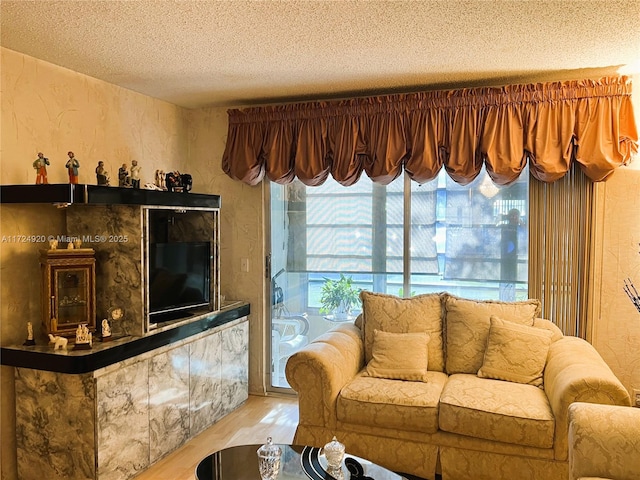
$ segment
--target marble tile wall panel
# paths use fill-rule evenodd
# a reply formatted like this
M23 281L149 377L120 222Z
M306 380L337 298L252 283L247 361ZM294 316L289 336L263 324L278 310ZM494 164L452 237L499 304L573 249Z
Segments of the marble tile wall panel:
M222 341L222 410L224 415L229 413L243 403L248 397L248 322L246 322L221 331Z
M21 470L25 472L20 478L75 479L124 479L132 477L221 418L247 399L248 320L244 317L208 332L203 332L193 337L85 375L64 375L28 369L17 369L16 386L20 403L17 407L18 441L18 457ZM72 428L73 435L51 435L50 431L67 432Z
M125 367L141 361L151 359L157 355L165 353L171 350L194 342L200 339L205 338L212 334L242 323L248 322L248 317L243 317L229 322L225 324L214 327L210 329L167 345L122 361L106 366L94 371L94 378L98 378L119 370ZM117 342L125 340L116 340L111 343L116 345ZM155 334L165 329L158 329ZM93 344L95 349L96 343Z
M149 372L148 361L142 361L97 379L97 406L98 476L99 480L125 480L141 472L149 466Z
M16 434L18 471L20 479L40 479L55 480L59 479L82 480L95 478L95 445L94 434L95 418L94 401L95 395L93 379L90 374L82 375L70 375L29 369L15 368L15 382L17 403L16 408Z
M67 210L67 235L90 238L95 241L83 243L83 247L92 248L96 251L96 314L98 319L106 318L109 308L116 306L124 307L125 317L112 325L113 335L141 335L143 331L143 317L144 309L142 279L142 215L140 206L116 205L72 205Z
M155 219L161 221L162 218L169 219L171 227L167 230L168 238L165 240L155 238L153 230L149 232L150 241L162 241L177 242L186 241L209 242L215 233L215 214L211 211L195 210L185 209L184 213L178 213L169 207L158 209L149 209L150 223Z
M149 412L150 446L150 462L153 463L180 446L188 440L190 435L189 408L189 346L185 345L156 356L148 362L149 366Z
M221 400L221 333L217 332L190 344L190 434L194 436L222 417Z

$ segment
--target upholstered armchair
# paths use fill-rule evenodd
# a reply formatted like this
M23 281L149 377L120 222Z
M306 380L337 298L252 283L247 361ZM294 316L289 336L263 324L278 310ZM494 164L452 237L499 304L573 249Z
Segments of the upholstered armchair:
M569 458L570 480L636 480L640 479L640 409L629 407L576 402L569 406Z

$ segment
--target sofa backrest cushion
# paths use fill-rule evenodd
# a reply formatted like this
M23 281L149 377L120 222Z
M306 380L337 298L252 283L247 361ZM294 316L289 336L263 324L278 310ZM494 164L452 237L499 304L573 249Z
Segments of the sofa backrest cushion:
M551 341L554 342L564 337L563 333L558 326L549 320L541 318L535 318L533 327L540 328L550 331L552 334Z
M480 378L488 378L532 385L540 387L543 385L543 371L546 363L549 347L551 343L552 332L543 328L530 327L512 322L505 321L495 316L491 316L489 335L482 365L477 374Z
M444 359L442 317L443 312L442 305L443 294L438 293L418 295L410 298L401 298L396 296L366 291L361 291L360 296L363 308L362 324L364 337L365 364L371 360L375 329L392 333L427 333L430 338L428 345L428 370L444 372Z
M489 300L484 301L464 299L448 294L445 298L446 360L446 372L450 374L461 373L476 374L482 365L490 327L490 317L494 315L504 320L533 327L534 319L539 316L541 309L540 301L532 299L523 301L511 302L504 302Z
M430 339L429 334L423 332L409 333L392 333L375 329L371 360L367 365L366 374L373 377L402 380L427 382L428 378L428 344Z

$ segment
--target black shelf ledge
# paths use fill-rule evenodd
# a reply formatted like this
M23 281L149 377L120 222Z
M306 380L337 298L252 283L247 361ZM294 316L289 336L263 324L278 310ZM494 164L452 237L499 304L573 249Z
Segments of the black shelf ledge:
M249 315L251 310L249 304L245 303L238 306L225 309L210 314L193 322L155 333L151 333L141 337L130 337L103 343L98 340L94 341L94 350L76 350L69 345L70 351L53 351L53 345L46 345L41 338L36 346L13 346L0 348L0 365L27 368L52 372L70 374L82 374L92 372L99 369L177 342L190 337Z
M220 196L207 194L174 192L155 190L102 186L83 184L47 184L45 185L0 185L0 203L4 204L27 203L45 203L65 205L78 204L109 205L138 205L202 208L220 208L221 204Z

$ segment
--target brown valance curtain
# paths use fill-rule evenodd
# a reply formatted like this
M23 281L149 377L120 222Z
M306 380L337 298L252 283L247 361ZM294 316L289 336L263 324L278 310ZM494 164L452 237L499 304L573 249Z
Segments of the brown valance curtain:
M529 160L530 173L540 181L551 182L565 175L573 162L577 162L588 177L595 181L603 180L617 167L628 162L639 144L631 100L631 81L625 77L608 77L597 81L590 80L425 92L361 98L337 101L323 101L229 110L228 138L222 161L223 170L232 178L255 186L265 177L282 184L290 183L295 177L310 187L322 184L330 174L344 186L355 184L364 171L375 183L388 184L405 170L412 180L422 183L429 181L444 167L452 179L463 185L472 181L485 165L488 173L497 185L507 185L517 178Z

